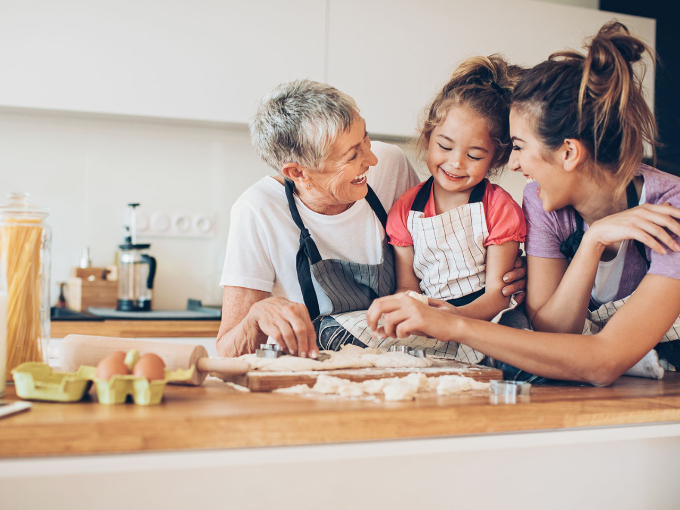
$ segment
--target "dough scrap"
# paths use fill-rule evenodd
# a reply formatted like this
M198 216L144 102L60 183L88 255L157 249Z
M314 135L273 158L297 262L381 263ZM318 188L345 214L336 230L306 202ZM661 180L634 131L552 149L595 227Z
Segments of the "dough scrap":
M482 383L468 377L451 375L437 377L438 380L436 388L437 394L446 396L477 389L484 390L489 388L489 383Z
M273 390L273 392L278 393L296 395L302 395L310 392L311 388L306 384L300 384L291 387L285 388L281 388Z
M423 294L418 293L414 291L405 291L406 295L415 299L424 304L429 305L429 301L428 297Z

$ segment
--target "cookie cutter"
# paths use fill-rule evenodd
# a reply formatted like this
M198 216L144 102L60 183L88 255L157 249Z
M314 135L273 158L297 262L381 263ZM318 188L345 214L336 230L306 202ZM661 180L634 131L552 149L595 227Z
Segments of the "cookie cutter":
M413 356L422 358L426 358L427 356L424 349L412 349L408 346L402 345L394 345L390 347L388 352L394 352L406 354Z
M531 383L519 381L491 380L489 388L491 394L490 397L490 402L493 404L514 404L518 402L528 402L531 388Z
M260 344L260 348L256 350L256 356L263 358L277 358L285 354L278 344Z

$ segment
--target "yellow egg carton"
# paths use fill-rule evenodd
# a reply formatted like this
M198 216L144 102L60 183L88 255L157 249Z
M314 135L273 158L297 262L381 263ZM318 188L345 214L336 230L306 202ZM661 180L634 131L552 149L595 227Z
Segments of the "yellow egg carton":
M16 367L12 372L14 377L16 394L22 399L61 402L76 402L83 399L94 381L99 404L121 404L126 402L129 395L136 405L155 405L161 402L166 384L171 381L176 382L186 381L192 378L195 367L170 371L165 369L165 379L149 381L146 378L132 375L115 375L110 380L96 379L96 367L80 366L77 372L56 372L45 363L35 362L27 362ZM126 354L125 363L130 370L139 358L138 350L131 350Z
M76 402L82 399L89 390L92 384L92 377L94 373L93 367L81 366L77 372L55 372L47 364L39 362L26 362L12 369L16 393L20 398L28 400L38 400L62 402Z

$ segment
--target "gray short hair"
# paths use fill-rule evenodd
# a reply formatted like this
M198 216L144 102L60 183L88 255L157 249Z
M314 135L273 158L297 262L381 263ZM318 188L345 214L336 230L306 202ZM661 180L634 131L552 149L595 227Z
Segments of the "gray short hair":
M286 163L292 162L313 170L319 170L328 156L330 148L340 134L349 128L355 116L359 114L359 109L352 98L329 85L304 79L285 83L278 86L261 100L256 113L250 124L250 130L252 143L257 153L265 162L279 172Z

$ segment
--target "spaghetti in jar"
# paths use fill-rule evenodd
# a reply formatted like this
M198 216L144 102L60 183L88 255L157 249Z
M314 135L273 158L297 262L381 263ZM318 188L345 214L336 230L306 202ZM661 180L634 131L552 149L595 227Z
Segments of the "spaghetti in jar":
M6 378L11 381L11 370L23 362L32 361L47 361L50 330L50 268L51 228L44 223L49 211L29 205L27 193L10 193L8 197L10 202L0 207L0 260L4 267L7 280L7 307Z

